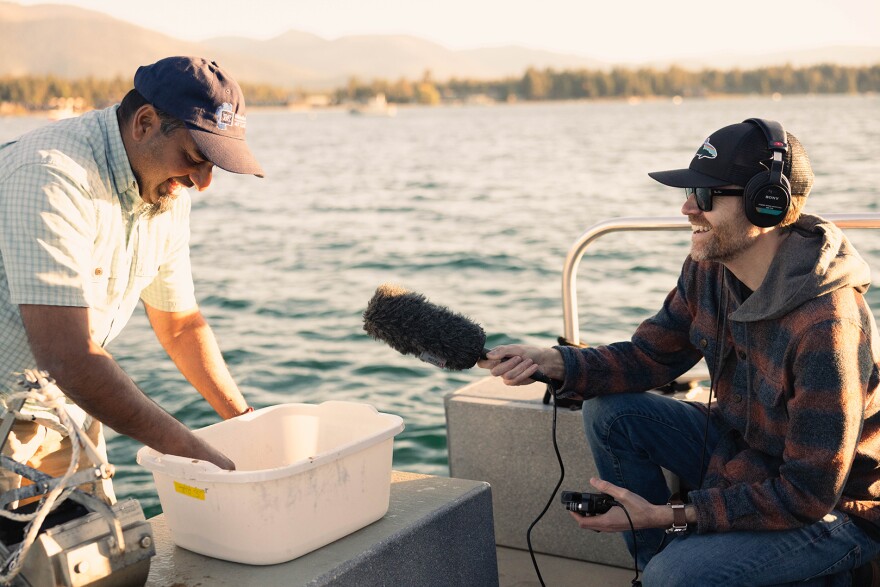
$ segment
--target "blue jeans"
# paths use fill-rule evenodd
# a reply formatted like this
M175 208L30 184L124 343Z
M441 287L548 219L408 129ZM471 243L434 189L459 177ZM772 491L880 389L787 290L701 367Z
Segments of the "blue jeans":
M880 545L855 525L847 515L835 510L822 520L807 527L781 531L742 531L700 534L694 532L673 538L662 529L640 530L623 534L631 554L637 545L639 568L644 570L643 581L644 586L767 585L850 585L850 570L872 560L880 551ZM652 393L604 395L584 402L583 411L585 429L600 477L634 492L654 504L666 504L671 494L661 468L678 476L684 486L695 488L699 486L702 472L718 440L717 416L713 413L708 429L705 464L702 457L707 422L705 414L693 404Z

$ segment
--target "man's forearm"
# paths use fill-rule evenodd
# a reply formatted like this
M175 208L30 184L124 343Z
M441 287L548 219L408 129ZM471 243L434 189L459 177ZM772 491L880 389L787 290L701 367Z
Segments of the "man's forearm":
M220 416L226 419L242 414L248 407L247 403L233 379L223 358L215 337L208 324L198 311L186 314L166 313L148 307L148 315L161 344L180 371L208 402Z
M75 364L65 367L48 365L50 373L67 396L94 417L117 432L130 437L162 453L209 461L222 468L234 469L234 463L205 442L197 437L183 424L165 411L142 392L107 353L90 353Z
M191 432L181 423L160 407L142 392L109 355L101 351L89 353L79 359L75 365L65 365L48 360L40 361L68 397L87 412L117 432L133 438L163 453L187 456L188 446L192 444Z
M184 425L166 412L142 392L107 352L89 338L89 317L87 308L23 305L19 307L31 348L39 368L48 371L69 398L91 415L117 432L133 438L163 453L207 460L225 468L234 468L234 463L197 437Z

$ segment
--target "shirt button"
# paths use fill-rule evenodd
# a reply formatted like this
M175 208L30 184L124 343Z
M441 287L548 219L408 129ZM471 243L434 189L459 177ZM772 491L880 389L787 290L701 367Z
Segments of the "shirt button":
M703 338L704 339L701 339L699 343L701 348L705 348L704 349L708 346L708 342L707 339Z
M101 276L103 273L103 269L100 267L96 268L95 267L94 274L96 276Z
M747 357L745 351L739 351L738 354L739 359L741 360L745 360Z
M741 403L742 399L742 396L738 394L732 396L732 401L737 404Z

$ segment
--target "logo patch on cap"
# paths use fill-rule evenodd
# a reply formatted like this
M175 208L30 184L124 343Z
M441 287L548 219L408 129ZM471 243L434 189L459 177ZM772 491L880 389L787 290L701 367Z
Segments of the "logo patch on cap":
M217 122L217 126L219 130L226 130L228 126L233 124L234 118L234 112L232 104L228 103L223 103L216 111L215 115Z
M718 155L717 149L709 142L709 138L707 138L702 145L698 150L695 155L698 159L708 158L706 159L715 159Z
M223 103L217 110L215 114L217 122L217 126L219 130L225 130L231 126L236 126L244 129L246 126L246 117L239 114L235 114L233 105L229 103Z

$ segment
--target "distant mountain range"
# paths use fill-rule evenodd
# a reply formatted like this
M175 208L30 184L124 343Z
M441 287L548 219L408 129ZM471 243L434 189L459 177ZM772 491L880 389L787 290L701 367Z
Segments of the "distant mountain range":
M308 33L291 31L269 40L257 40L238 37L220 37L197 43L180 40L97 12L69 6L45 4L27 6L0 0L0 76L41 75L52 74L64 77L131 78L137 66L171 55L195 55L210 56L233 72L239 81L305 89L332 89L343 85L353 76L365 82L377 78L396 80L400 78L419 79L429 70L436 81L450 78L493 79L522 75L528 67L563 69L608 69L614 64L589 58L512 46L467 50L453 50L417 37L401 35L358 35L329 40ZM676 64L692 69L707 67L726 69L734 67L748 68L789 63L799 66L830 62L842 65L864 65L880 63L880 46L874 47L831 47L777 54L755 55L708 54L702 60L679 60ZM626 67L647 66L665 68L672 64L668 62L618 64Z

